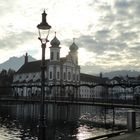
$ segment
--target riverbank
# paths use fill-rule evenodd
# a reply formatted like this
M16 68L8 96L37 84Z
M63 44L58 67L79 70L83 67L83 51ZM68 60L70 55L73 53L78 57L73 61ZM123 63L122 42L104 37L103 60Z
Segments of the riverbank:
M85 139L88 140L97 140L101 139L106 140L139 140L140 138L140 128L138 128L138 130L137 128L135 132L128 133L128 131L126 130L124 130L112 133L103 135L102 136L98 136L93 138Z
M140 140L140 129L137 129L136 131L132 133L128 133L114 137L109 138L106 140Z

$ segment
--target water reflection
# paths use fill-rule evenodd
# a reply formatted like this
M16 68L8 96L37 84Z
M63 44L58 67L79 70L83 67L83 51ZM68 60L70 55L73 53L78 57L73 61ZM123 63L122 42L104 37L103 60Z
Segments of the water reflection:
M96 128L92 126L85 125L81 125L77 128L78 130L78 134L77 132L76 138L79 140L85 140L87 138L96 137L94 136L102 135L108 132L107 130L101 128L97 128L96 126Z
M46 132L47 140L83 140L87 138L93 137L111 132L112 128L111 127L106 124L112 124L112 111L111 109L105 110L104 108L100 107L86 106L62 105L48 104L45 108L45 113L47 114L46 119L47 117L46 124ZM18 105L0 105L0 140L37 140L38 135L39 113L39 105L37 104L22 104ZM121 112L117 110L116 111L116 116L118 113L118 115L115 119L115 123L122 124L126 125L126 115L124 110ZM106 126L107 129L103 128Z

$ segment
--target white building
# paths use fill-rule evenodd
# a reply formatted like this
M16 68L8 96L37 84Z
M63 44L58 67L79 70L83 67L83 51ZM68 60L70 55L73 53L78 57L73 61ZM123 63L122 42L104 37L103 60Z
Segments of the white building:
M62 58L60 58L60 49L61 51L60 42L56 37L56 35L50 43L51 44L50 51L50 59L49 59L45 61L46 65L45 76L45 85L67 85L71 84L76 85L85 84L85 83L90 85L93 84L97 84L101 83L105 81L104 78L80 73L80 67L78 64L78 47L75 43L74 40L71 46L70 44L69 50L70 50L67 56ZM28 62L28 58L27 53L25 57L25 62L22 66L16 73L14 76L13 82L13 86L25 85L29 86L30 85L40 85L41 83L41 70L40 65L41 67L41 63L40 59L39 61ZM67 96L77 97L88 98L100 96L103 89L102 87L97 87L93 89L89 89L87 86L83 86L77 89L76 87L76 89L72 87L68 86L66 88L54 87L50 90L51 89L46 86L45 91L46 89L46 96L55 97L53 96L58 96L69 97ZM38 96L40 93L40 88L36 87L24 87L20 88L15 88L13 93L19 96L25 96L29 97L34 96Z
M112 85L116 85L108 89L109 98L110 97L116 99L133 99L133 97L135 93L139 93L139 86L133 87L134 86L129 86L129 84L130 84L134 85L135 83L138 84L135 82L139 82L133 77L128 77L129 76L125 77L115 77L109 80L108 83Z

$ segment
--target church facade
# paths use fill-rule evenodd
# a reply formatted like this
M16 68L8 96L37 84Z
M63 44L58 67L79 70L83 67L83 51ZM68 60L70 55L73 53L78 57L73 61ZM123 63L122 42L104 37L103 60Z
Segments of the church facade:
M51 44L50 49L50 59L46 60L45 63L46 67L45 74L45 86L46 84L45 90L46 96L52 97L57 96L61 96L66 97L70 96L74 97L87 98L91 97L100 96L102 91L102 87L98 87L92 90L87 87L82 86L82 87L77 88L73 88L73 86L64 86L66 87L55 86L50 89L48 86L55 85L71 85L90 84L88 85L95 84L99 84L106 81L100 76L98 77L80 73L80 67L78 63L78 47L74 41L73 42L70 46L68 55L66 57L60 58L60 54L61 46L60 48L60 43L55 34L55 36L50 43ZM37 87L42 84L41 83L41 70L40 65L41 67L41 63L40 59L39 61L28 62L28 56L26 52L25 61L25 62L21 67L16 73L14 76L13 81L13 86L15 86L14 91L14 94L20 96L24 96L28 97L37 96L41 93L40 88ZM16 86L25 85L21 88L17 87Z

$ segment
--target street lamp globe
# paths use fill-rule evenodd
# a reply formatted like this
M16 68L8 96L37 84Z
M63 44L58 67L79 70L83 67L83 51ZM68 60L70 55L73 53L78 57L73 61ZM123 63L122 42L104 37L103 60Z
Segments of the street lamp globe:
M48 42L49 30L50 32L51 26L47 23L46 19L46 15L47 15L44 9L44 12L42 14L42 22L41 23L37 25L39 35L38 39L41 40L42 43L44 43Z

